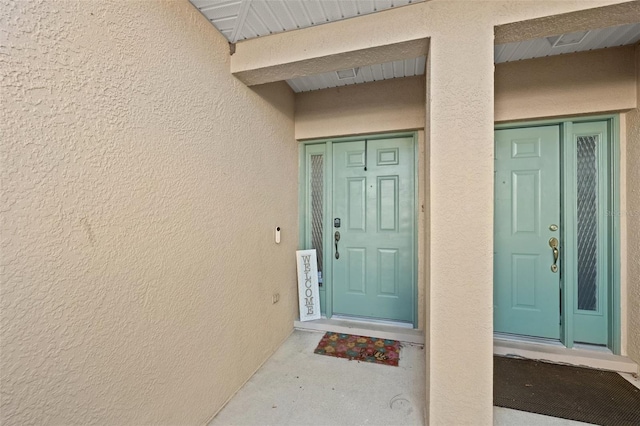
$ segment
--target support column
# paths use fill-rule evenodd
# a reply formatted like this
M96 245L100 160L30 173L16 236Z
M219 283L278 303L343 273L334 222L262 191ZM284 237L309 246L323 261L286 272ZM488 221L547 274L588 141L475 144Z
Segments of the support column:
M492 312L493 274L493 146L494 102L493 25L476 6L475 14L468 10L470 4L466 2L447 11L452 15L441 20L448 23L437 30L431 40L430 57L430 97L427 101L427 114L430 130L430 294L427 367L428 371L428 422L432 425L457 424L491 425L493 420L492 399L493 376L492 343L493 316Z

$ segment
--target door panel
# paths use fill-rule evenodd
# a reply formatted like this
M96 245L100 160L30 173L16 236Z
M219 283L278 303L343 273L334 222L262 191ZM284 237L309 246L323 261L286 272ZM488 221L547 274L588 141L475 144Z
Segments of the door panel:
M398 297L398 278L399 274L398 265L398 257L399 251L396 249L378 249L378 257L377 262L378 268L377 272L378 284L378 295L394 296Z
M341 227L333 230L340 233L337 250L340 257L333 256L333 313L412 322L414 306L414 234L415 222L413 137L333 143L333 218L341 218Z
M560 335L560 274L552 272L553 254L548 242L551 237L561 238L559 232L549 231L550 224L560 225L560 164L559 125L533 128L498 130L495 134L495 175L494 260L495 264L494 279L494 331L558 339Z
M378 177L377 182L378 192L377 196L378 204L378 231L397 231L397 211L399 207L398 192L398 176L386 176L384 177Z
M357 248L349 247L347 250L347 256L346 261L348 277L348 287L347 291L352 294L357 294L366 295L366 248Z
M608 133L607 122L574 123L572 127L571 140L572 163L576 166L571 175L571 181L575 196L571 204L566 207L576 219L568 221L573 238L567 238L570 245L570 261L576 270L572 280L574 341L588 343L605 345L608 341L608 284L609 278L607 224L606 201L608 197L607 149Z
M366 179L363 177L358 177L356 178L347 178L348 191L347 195L348 215L348 219L347 226L350 231L366 231Z
M536 309L536 275L539 268L540 255L522 254L512 254L512 284L513 288L512 290L513 298L512 305L521 308L527 308Z

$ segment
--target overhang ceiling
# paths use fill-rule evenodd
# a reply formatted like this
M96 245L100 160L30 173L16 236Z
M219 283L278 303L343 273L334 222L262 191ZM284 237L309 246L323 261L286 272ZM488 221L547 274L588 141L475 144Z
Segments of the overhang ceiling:
M640 23L631 24L561 35L505 44L495 45L494 56L495 63L501 63L585 51L634 44L640 41Z
M425 0L190 0L193 5L232 43L242 40L323 24L377 12L421 2Z
M370 82L395 78L407 77L425 74L426 57L422 56L417 58L359 67L354 69L355 77L349 78L340 78L337 72L330 72L309 76L295 78L287 81L295 92L302 92Z
M262 36L314 26L422 2L425 0L190 0L193 5L232 43ZM579 33L571 33L495 46L495 63L501 63L634 44L640 42L640 23L591 30ZM295 92L301 92L425 74L426 57L422 56L416 58L365 66L347 70L340 70L286 80ZM351 78L344 75L351 73Z

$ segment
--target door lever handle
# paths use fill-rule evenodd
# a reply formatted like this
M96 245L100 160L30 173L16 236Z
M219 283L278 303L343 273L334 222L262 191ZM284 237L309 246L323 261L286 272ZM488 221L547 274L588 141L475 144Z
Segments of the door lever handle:
M340 232L338 231L336 231L334 235L335 247L335 258L338 259L339 259L338 243L340 239Z
M553 263L551 266L551 270L553 273L557 273L558 269L557 262L559 257L558 240L557 238L553 237L549 239L549 245L552 249L553 255Z

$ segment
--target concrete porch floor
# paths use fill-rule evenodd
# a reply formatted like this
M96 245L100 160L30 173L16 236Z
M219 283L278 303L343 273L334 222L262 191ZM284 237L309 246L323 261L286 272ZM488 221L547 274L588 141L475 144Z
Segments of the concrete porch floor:
M277 351L249 380L214 418L209 425L424 425L425 377L425 354L422 345L403 343L398 367L394 367L317 355L312 353L324 333L295 330ZM494 425L544 425L548 426L579 425L583 423L501 408L494 407Z

